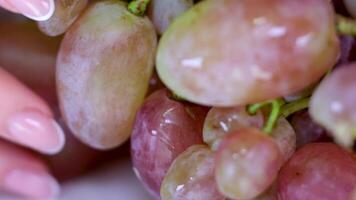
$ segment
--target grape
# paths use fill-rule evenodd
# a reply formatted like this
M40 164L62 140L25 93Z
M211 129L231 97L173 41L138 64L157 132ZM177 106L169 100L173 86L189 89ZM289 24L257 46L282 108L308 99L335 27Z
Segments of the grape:
M262 128L263 124L263 116L261 112L259 112L255 115L249 115L245 110L244 105L239 107L225 108L212 107L209 111L204 123L203 134L203 138L205 143L206 143L214 150L218 149L219 144L224 136L229 133L243 127L248 127L250 126L258 128Z
M240 129L224 138L215 156L216 162L215 176L220 191L226 196L233 199L251 199L256 197L269 188L275 179L283 161L283 158L278 146L273 139L256 129L250 128Z
M55 2L55 6L56 8L54 14L50 19L46 20L47 21L38 22L38 26L41 31L46 34L50 36L57 36L62 34L66 32L67 30L73 23L85 8L88 2L88 0L56 0Z
M297 151L289 161L283 167L278 177L278 200L347 200L354 187L356 186L356 161L349 153L336 145L331 143L312 143L306 145Z
M159 192L162 181L170 165L176 157L190 146L202 143L202 137L201 132L206 112L204 108L191 107L191 106L172 100L168 91L164 89L152 94L145 102L139 111L137 115L131 139L131 152L134 168L139 178L151 194L155 196L159 196Z
M335 64L339 54L339 42L336 34L334 22L334 15L330 2L323 0L303 0L299 1L283 0L225 0L221 1L207 0L199 3L176 19L161 38L157 54L156 65L158 73L163 82L178 95L190 101L204 105L223 106L233 106L254 103L294 93L317 81Z
M149 80L153 69L156 44L157 40L155 30L148 18L136 16L127 11L127 3L111 0L109 1L100 1L89 8L71 27L67 32L62 42L57 61L57 75L58 92L62 114L70 130L85 143L97 149L111 149L121 144L130 136L136 113L143 101L149 84Z
M296 134L293 128L289 122L284 118L280 117L277 122L275 127L271 133L270 135L274 140L279 147L280 150L284 159L284 161L286 161L292 156L295 151L296 147Z
M189 148L175 159L163 181L161 189L161 194L162 200L226 200L219 192L214 178L214 157L212 152L207 146L201 145L196 145Z
M344 0L344 3L347 9L352 16L356 18L356 2L353 0Z
M148 14L150 18L155 26L157 31L160 35L165 32L168 27L176 17L177 17L193 6L193 0L152 0L149 7L148 12Z
M293 127L295 131L296 135L296 144L298 148L302 147L304 145L312 142L321 141L327 140L326 131L312 120L307 110L303 110L294 114L291 119L291 124Z
M55 82L55 67L57 51L58 51L60 43L60 38L50 38L46 37L38 31L35 23L22 20L10 20L6 21L0 21L0 66L12 74L51 103L56 103Z
M354 76L356 73L356 62L336 69L332 74L324 79L315 91L312 97L309 109L312 118L318 123L319 123L329 131L337 142L348 147L352 146L356 133L356 106L355 108L356 97L353 92L356 91L356 80Z
M241 128L253 127L259 129L263 127L264 120L263 116L261 112L259 112L255 115L250 115L245 111L245 107L222 108L214 107L209 111L204 123L203 134L204 143L205 142L214 150L218 149L219 146L225 135L236 131ZM280 117L277 122L275 127L270 135L275 141L279 146L285 160L289 159L290 156L294 153L296 146L296 137L295 132L289 123L285 118Z

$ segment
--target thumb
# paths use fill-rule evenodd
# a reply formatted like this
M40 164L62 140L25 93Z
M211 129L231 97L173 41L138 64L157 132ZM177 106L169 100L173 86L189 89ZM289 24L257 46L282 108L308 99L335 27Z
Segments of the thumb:
M54 0L0 0L0 6L4 7L4 8L16 13L19 13L31 19L38 21L44 21L48 19L53 15L55 7L54 4Z

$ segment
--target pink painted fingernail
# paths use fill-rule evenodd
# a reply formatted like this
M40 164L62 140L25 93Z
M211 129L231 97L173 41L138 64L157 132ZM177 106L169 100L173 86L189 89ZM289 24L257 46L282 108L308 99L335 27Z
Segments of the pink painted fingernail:
M20 13L34 20L39 21L43 21L47 20L53 15L55 7L54 4L54 0L6 0L8 3L12 5L12 7Z
M21 169L10 170L5 176L4 179L4 185L7 190L24 196L29 197L36 199L54 199L59 195L60 191L60 187L57 181L53 177L48 174L44 173L39 173L39 172Z
M8 133L5 137L10 140L25 146L27 146L43 153L48 154L54 154L59 152L63 148L65 141L65 137L63 132L61 128L56 121L55 121L50 117L39 112L31 110L32 111L27 111L18 113L11 117L8 122Z

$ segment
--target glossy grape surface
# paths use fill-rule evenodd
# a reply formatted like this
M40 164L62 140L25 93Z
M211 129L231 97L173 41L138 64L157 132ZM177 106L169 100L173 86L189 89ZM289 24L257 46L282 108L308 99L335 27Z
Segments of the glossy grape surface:
M157 70L163 82L178 95L190 101L201 104L217 106L229 106L244 105L274 98L294 93L317 81L329 69L335 64L339 53L339 44L334 25L334 14L330 2L323 0L302 0L298 1L284 0L223 0L219 1L207 0L199 3L176 19L161 38L156 61Z
M149 17L152 21L155 26L157 31L160 35L164 33L169 26L175 19L175 18L179 16L191 7L193 6L193 0L151 0L150 7L149 5L148 11L148 15Z
M196 145L191 147L184 152L174 161L167 174L162 184L161 193L162 200L226 200L218 191L214 176L214 168L215 164L214 160L214 156L211 150L207 146L201 145Z
M312 143L306 145L296 152L290 160L283 167L278 177L278 200L305 200L309 199L314 200L346 200L350 198L350 195L353 189L356 185L356 162L354 157L337 145L330 143Z
M226 196L233 199L251 199L255 198L261 194L272 185L283 162L283 157L278 146L274 140L257 129L251 128L241 129L225 137L218 150L215 157L216 161L215 175L219 190Z
M203 135L204 142L208 144L211 148L215 150L218 148L219 144L224 136L233 131L235 131L240 128L247 127L254 127L259 129L262 128L264 121L263 116L261 112L259 112L255 115L249 115L246 111L244 105L239 107L225 108L221 108L215 107L211 108L204 122Z
M342 66L331 73L331 75L325 78L314 92L310 105L309 111L313 119L327 129L338 143L346 146L351 147L356 136L356 106L355 108L356 96L353 91L356 91L356 81L355 77L356 71L356 63L352 63L345 66Z
M163 89L152 94L145 102L137 114L136 121L131 139L131 152L133 164L136 174L149 191L155 196L159 196L161 183L168 169L175 158L190 146L202 143L202 129L203 123L206 113L206 109L201 107L188 105L171 99L171 95L167 90Z
M75 23L67 32L62 42L57 62L57 81L61 110L67 125L75 135L88 145L98 149L109 149L118 146L128 139L132 131L135 115L143 101L149 84L149 80L153 69L156 44L156 34L153 26L148 18L135 16L127 10L127 4L119 1L109 0L111 1L101 1L91 6Z

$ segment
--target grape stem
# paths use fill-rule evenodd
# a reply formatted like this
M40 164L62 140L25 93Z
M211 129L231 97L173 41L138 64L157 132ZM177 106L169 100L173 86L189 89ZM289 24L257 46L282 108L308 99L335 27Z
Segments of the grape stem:
M132 13L139 16L143 16L145 14L147 7L150 2L150 0L134 0L130 2L128 6L128 10Z
M269 101L253 104L248 106L247 108L247 112L252 115L255 115L259 109L260 110L266 106L271 106L270 112L267 121L264 126L263 130L266 134L270 134L273 130L278 119L282 116L286 118L287 117L294 113L303 109L308 108L310 100L310 97L306 97L286 104L284 100L279 98Z
M346 17L345 17L341 15L336 15L336 27L338 31L341 35L349 35L356 36L356 20Z
M275 125L280 115L281 109L285 102L284 100L279 98L280 99L275 99L273 100L260 103L253 104L248 106L247 108L247 112L252 115L256 114L258 110L259 110L263 107L267 106L271 106L271 108L268 119L263 128L263 131L268 134L269 134L272 132Z
M285 117L286 118L292 114L298 111L302 110L306 108L308 108L310 101L310 97L305 98L301 99L300 99L284 105L281 109L281 116Z

